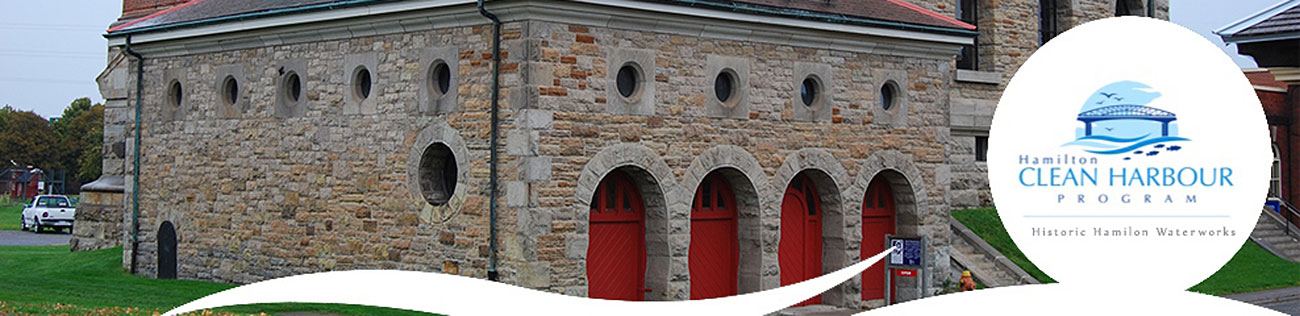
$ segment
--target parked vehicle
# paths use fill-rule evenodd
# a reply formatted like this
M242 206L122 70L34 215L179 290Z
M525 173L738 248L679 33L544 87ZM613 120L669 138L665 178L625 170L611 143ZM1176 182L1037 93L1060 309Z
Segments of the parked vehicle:
M61 195L38 195L33 200L31 204L26 205L21 215L21 227L23 231L30 230L39 233L49 228L62 232L65 229L71 230L73 228L75 213L75 208L68 197Z

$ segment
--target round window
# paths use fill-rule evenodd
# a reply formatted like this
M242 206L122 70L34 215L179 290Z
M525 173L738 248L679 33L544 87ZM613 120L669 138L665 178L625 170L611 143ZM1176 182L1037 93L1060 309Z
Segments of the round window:
M893 108L897 101L897 86L893 81L889 81L882 85L880 93L880 99L882 106L886 111Z
M803 80L801 87L801 100L805 106L810 107L815 106L817 101L819 100L821 89L819 82L814 77L810 76Z
M167 93L169 105L172 107L178 107L182 104L183 98L183 89L181 83L178 81L173 81L170 85Z
M633 64L628 64L621 67L618 72L616 78L617 89L620 95L626 98L631 98L638 92L640 76L639 72Z
M735 95L738 91L736 84L737 81L734 73L728 69L719 73L715 79L715 95L719 101L725 104L729 104L736 97Z
M371 73L363 66L356 69L353 80L355 98L359 100L363 100L369 97L372 86Z
M445 144L435 143L427 146L421 157L419 171L419 181L421 192L428 203L435 206L447 204L454 192L457 181L458 170L453 152Z
M432 84L433 97L438 97L444 95L450 91L450 87L451 75L449 67L444 61L437 61L435 65L430 70L430 77L429 79Z
M302 85L301 78L296 73L291 71L285 75L283 90L284 97L291 102L297 102L301 99L302 93Z
M226 105L232 105L238 102L239 93L239 89L237 80L232 76L227 76L223 81L221 92L222 98Z

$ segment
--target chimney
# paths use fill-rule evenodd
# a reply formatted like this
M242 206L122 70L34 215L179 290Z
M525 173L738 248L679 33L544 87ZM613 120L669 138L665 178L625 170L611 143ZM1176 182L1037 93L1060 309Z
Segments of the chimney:
M187 2L191 0L123 0L123 6L122 15L117 22L129 21L136 18L143 17L156 12L168 9Z

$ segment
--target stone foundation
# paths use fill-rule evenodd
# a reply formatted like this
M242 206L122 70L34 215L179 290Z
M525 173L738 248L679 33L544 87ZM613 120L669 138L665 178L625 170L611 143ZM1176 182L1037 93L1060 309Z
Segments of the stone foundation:
M106 177L83 186L76 210L73 235L69 243L72 251L85 251L102 249L123 246L125 229L123 215L128 213L123 208L125 202L121 178Z

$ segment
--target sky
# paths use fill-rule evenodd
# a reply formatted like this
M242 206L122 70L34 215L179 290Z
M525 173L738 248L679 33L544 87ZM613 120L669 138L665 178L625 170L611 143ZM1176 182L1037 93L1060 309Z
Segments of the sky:
M1257 66L1251 57L1237 54L1236 45L1226 46L1219 36L1212 34L1213 31L1263 10L1286 0L1170 0L1170 21L1197 32L1225 50L1241 68L1251 68Z
M80 97L90 97L96 104L103 101L93 80L106 66L106 40L101 36L108 25L117 19L121 12L121 0L61 0L17 1L0 1L0 48L0 105L10 105L20 110L30 110L46 118L59 116L71 101ZM1246 56L1237 55L1235 47L1225 46L1212 31L1284 0L1171 0L1171 21L1201 34L1224 49L1242 67L1255 67L1253 60Z
M57 116L77 97L90 97L94 103L103 102L94 80L107 64L107 40L101 36L110 24L121 14L121 0L66 0L0 1L0 82L0 106L9 105L17 109L33 111L46 118Z

